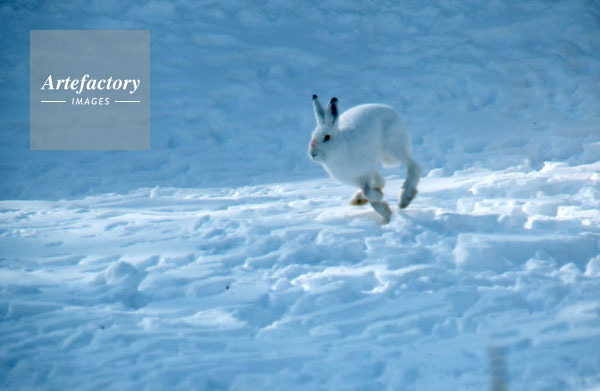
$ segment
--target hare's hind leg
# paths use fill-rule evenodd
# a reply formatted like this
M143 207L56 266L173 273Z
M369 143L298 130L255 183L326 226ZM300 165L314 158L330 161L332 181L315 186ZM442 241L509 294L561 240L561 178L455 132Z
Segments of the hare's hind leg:
M406 208L414 198L417 193L417 185L419 182L421 175L421 169L417 162L409 157L404 159L404 163L407 169L407 175L404 183L398 197L399 201L399 208Z
M365 205L369 200L365 196L362 189L359 189L353 196L350 201L350 205L360 206ZM385 184L385 180L376 172L371 180L371 187L381 192Z
M384 146L382 159L384 163L393 164L402 162L408 171L400 193L398 202L401 209L407 207L417 194L417 188L421 175L421 169L417 162L412 158L411 147L411 139L407 129L399 118L397 121L392 121L386 129L388 131Z

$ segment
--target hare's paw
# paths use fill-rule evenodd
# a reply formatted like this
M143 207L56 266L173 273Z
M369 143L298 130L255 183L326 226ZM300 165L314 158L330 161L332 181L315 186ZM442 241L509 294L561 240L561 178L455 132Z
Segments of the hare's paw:
M383 220L383 224L386 224L390 222L391 218L392 212L388 204L384 201L381 201L377 202L372 202L370 203L371 205L378 214L380 214Z
M399 196L399 206L401 209L406 208L415 197L417 193L417 189L415 188L404 188L400 191Z
M350 202L351 205L360 206L365 205L368 201L361 190L358 190L351 199Z

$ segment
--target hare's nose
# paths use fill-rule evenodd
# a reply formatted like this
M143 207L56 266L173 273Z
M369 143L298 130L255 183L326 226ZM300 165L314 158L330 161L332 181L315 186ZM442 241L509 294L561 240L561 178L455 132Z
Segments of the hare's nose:
M312 139L310 143L310 147L316 147L317 143L316 139Z

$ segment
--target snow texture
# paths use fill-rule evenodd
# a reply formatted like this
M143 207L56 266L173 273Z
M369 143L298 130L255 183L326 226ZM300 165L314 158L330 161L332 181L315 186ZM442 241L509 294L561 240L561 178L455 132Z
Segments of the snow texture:
M600 381L600 5L593 1L354 1L262 2L260 6L241 1L207 2L186 1L134 3L100 0L87 3L8 2L0 5L0 104L0 389L15 390L492 390L599 391ZM30 29L150 29L152 46L152 151L28 151L28 42ZM359 103L376 102L395 106L412 133L414 155L425 171L415 201L384 226L372 208L347 205L355 189L335 184L305 153L314 122L311 94L339 97L341 111ZM403 180L403 170L386 168L385 200L393 205Z

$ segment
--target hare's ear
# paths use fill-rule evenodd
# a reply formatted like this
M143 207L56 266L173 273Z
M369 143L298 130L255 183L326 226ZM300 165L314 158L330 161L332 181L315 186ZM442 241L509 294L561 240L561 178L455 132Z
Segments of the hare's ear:
M322 125L324 122L325 113L320 103L316 94L313 94L312 101L313 101L313 105L315 117L317 124Z
M337 98L333 97L329 102L325 111L325 123L332 126L335 124L338 118L339 114L337 103L338 102Z

